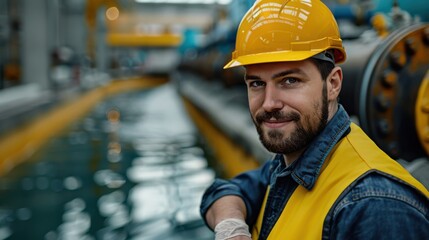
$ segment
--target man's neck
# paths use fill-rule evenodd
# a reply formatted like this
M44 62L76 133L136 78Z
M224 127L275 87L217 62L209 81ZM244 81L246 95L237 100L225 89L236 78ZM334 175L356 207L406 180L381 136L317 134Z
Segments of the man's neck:
M301 151L297 151L292 153L287 154L283 154L284 161L287 167L288 166L289 166L300 157L304 150L299 150Z

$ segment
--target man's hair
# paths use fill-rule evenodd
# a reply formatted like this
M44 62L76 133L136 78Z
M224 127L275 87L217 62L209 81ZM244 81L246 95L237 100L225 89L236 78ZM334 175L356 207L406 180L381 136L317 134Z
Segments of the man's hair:
M331 73L332 69L336 66L331 62L322 60L313 58L310 58L311 61L315 64L319 71L321 75L323 81L325 81L328 76Z

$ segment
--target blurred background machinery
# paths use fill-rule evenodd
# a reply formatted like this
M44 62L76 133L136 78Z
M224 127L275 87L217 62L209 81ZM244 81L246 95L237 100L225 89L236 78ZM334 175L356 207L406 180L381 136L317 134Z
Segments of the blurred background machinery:
M423 118L427 115L427 91L424 83L429 69L429 24L414 24L409 26L405 26L394 30L383 38L358 39L353 41L346 41L345 46L349 55L347 62L343 65L345 79L343 83L343 91L340 96L340 100L351 115L358 116L360 125L382 149L395 158L401 158L410 161L428 154L427 141L427 120L425 127Z

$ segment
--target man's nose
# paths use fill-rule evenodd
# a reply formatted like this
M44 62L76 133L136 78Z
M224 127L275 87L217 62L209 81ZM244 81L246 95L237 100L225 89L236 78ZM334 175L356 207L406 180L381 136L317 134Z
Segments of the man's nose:
M267 85L265 89L265 92L263 104L262 106L265 111L270 112L278 110L282 108L283 108L283 103L281 100L281 92L280 90L275 88L275 86L269 85Z

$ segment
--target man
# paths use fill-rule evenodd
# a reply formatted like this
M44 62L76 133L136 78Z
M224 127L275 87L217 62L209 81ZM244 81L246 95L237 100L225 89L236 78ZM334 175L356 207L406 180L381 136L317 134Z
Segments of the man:
M242 174L229 181L217 179L204 195L201 206L201 214L210 228L214 229L217 239L415 239L429 239L429 192L403 168L378 148L358 126L350 122L349 117L337 100L342 84L342 69L334 64L343 62L346 56L335 20L327 7L319 0L259 0L245 15L238 29L236 47L231 60L225 67L244 66L250 112L262 143L268 150L277 154L273 160L267 162L258 169Z

